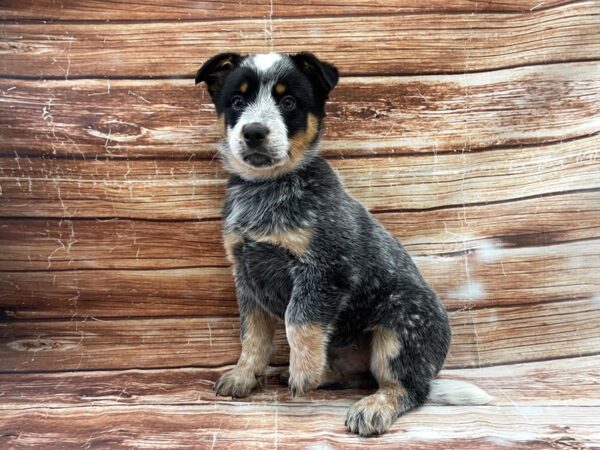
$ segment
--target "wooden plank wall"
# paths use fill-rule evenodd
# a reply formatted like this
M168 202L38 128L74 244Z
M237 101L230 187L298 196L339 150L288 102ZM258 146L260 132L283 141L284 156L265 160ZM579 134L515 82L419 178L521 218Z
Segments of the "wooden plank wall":
M276 428L288 430L289 446L315 443L294 426L294 414L310 418L309 425L329 446L360 446L340 428L348 401L319 392L312 404L277 403L287 395L279 388L258 398L250 415L231 403L214 403L209 382L237 359L239 350L237 313L231 275L222 250L220 208L227 176L215 159L216 130L213 108L203 88L193 86L194 73L204 60L220 51L261 52L310 50L340 67L342 78L330 101L323 150L349 189L404 243L451 312L454 335L447 374L474 380L497 395L499 407L428 409L414 414L423 427L435 426L440 449L457 443L456 420L477 421L481 430L461 442L465 448L503 447L507 442L517 448L569 442L586 448L600 435L600 401L586 393L599 378L600 326L600 2L556 0L414 1L409 0L302 2L286 0L113 2L109 0L11 0L0 2L0 410L0 446L29 447L60 439L64 448L175 445L181 448L215 444L217 432L228 448L248 448L238 424L244 422L255 431L255 442L272 446L272 425L263 417L275 417ZM403 422L400 432L375 441L374 446L416 445L432 449L417 428ZM285 335L279 333L275 364L286 364ZM205 424L190 435L186 420ZM513 434L525 417L528 433ZM144 438L149 423L159 430ZM160 384L161 394L146 388ZM96 430L113 430L108 438Z

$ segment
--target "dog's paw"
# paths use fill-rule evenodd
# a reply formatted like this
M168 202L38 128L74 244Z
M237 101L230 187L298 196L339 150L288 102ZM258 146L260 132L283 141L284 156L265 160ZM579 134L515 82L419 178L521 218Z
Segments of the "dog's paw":
M321 381L321 375L319 371L310 372L308 371L295 371L290 369L287 382L290 392L293 397L301 396L310 391L317 389Z
M363 437L378 435L382 434L388 431L397 417L397 411L386 396L375 393L360 400L353 405L348 411L345 424L347 428L350 432L358 434Z
M247 370L239 369L237 367L221 376L213 388L217 396L234 397L239 398L248 396L259 384L259 380L254 374Z

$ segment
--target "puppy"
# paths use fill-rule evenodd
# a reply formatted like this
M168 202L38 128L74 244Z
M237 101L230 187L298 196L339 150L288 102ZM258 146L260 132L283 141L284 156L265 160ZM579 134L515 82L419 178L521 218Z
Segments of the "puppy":
M218 151L230 175L224 208L224 244L234 272L241 325L242 353L235 368L221 377L214 387L219 396L245 397L257 387L271 357L276 322L284 319L290 354L288 385L294 397L323 386L348 387L376 386L379 390L355 403L346 415L347 430L365 437L386 432L399 415L430 401L452 404L486 404L491 397L475 386L459 381L433 381L443 365L449 347L451 335L447 313L434 291L430 288L401 244L356 200L345 191L336 173L317 152L328 95L338 82L338 69L307 52L290 55L273 53L245 56L229 52L211 57L197 72L196 83L205 82L215 106L224 135Z

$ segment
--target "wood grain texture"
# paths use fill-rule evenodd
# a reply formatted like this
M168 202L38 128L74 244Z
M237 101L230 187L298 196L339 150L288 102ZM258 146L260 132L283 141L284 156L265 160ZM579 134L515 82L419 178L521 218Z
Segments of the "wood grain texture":
M310 49L336 63L344 74L461 73L540 63L594 59L600 57L600 36L597 32L600 21L598 2L591 1L574 3L538 12L519 14L461 14L443 13L394 16L334 17L320 17L309 20L295 19L183 22L174 27L171 23L133 23L124 28L121 24L101 23L93 25L70 23L5 23L0 25L3 41L0 51L0 73L9 76L34 78L43 77L192 77L200 64L214 54L232 49L245 53L265 52L275 48L279 51L292 52Z
M374 211L436 208L505 201L573 190L600 188L597 159L600 133L583 139L531 147L524 151L519 148L498 149L494 151L436 155L413 155L399 158L385 157L338 159L331 161L349 192ZM3 158L0 170L0 209L4 217L56 217L186 219L215 218L219 216L226 183L226 175L218 161L66 160L23 158Z
M559 448L595 448L600 431L600 407L547 408L543 407L452 407L428 406L400 418L387 434L367 441L350 434L344 429L344 418L350 403L340 407L328 406L312 407L303 403L281 403L275 395L270 403L259 404L246 408L223 401L210 406L194 404L178 406L80 407L61 409L33 408L29 410L5 411L0 419L0 445L14 449L47 448L47 442L60 442L63 449L100 448L168 448L199 449L220 448L245 450L251 448L335 448L364 449L367 444L369 448L388 449L408 448L422 450L458 447L465 450L494 449L536 449Z
M216 397L213 391L213 385L219 377L233 366L215 368L141 369L74 372L0 374L0 383L3 392L0 410L16 410L34 407L65 408L76 406L158 405L206 404L209 408L214 402L225 403L230 400ZM506 365L472 369L443 369L439 378L463 380L474 383L487 391L494 399L492 404L496 406L600 406L600 398L589 394L596 389L596 381L600 375L600 356L584 357ZM254 392L249 399L231 399L231 403L243 407L273 402L275 396L279 402L292 402L287 387L279 383L279 374L284 367L273 367L268 370L264 387ZM304 403L312 407L343 406L362 397L366 391L352 390L318 390L294 403Z
M0 219L0 270L67 270L90 269L143 269L228 266L225 256L222 239L222 220L206 221L184 221L180 222L119 219L100 220L94 219L72 220L64 219ZM577 201L585 201L581 195Z
M380 0L375 3L369 3L362 0L339 0L324 2L313 1L301 3L289 0L260 1L242 2L229 0L209 1L180 0L175 3L164 0L147 0L135 4L103 0L94 0L83 2L75 0L6 0L0 6L0 18L6 19L90 21L95 20L174 20L238 18L299 17L308 17L324 15L332 16L354 14L384 14L414 12L454 11L461 12L485 12L489 11L518 12L534 11L568 3L568 0L554 0L541 3L536 0L492 0L475 2L467 0L449 2L442 0L431 0L420 2L405 0Z
M0 220L0 270L23 271L96 269L160 269L215 266L227 266L221 237L222 221L153 221L122 219L17 219L5 218ZM420 256L445 254L475 250L545 245L600 237L600 225L597 221L600 193L592 191L560 194L496 204L473 205L462 208L444 208L432 210L377 213L376 217L413 255Z
M234 285L230 267L194 267L190 268L143 270L89 270L0 272L0 317L15 319L40 318L84 318L203 316L237 315ZM558 300L591 297L600 291L600 280L596 274L600 269L600 239L536 247L504 247L501 241L486 241L468 251L443 255L417 256L415 260L424 277L439 294L448 309L455 310L463 308L534 304Z
M600 182L597 157L600 146L600 2L560 0L396 1L337 0L302 3L289 0L141 1L7 0L0 5L0 448L243 448L347 448L474 449L597 448L600 441L600 399L598 395L600 332ZM203 87L193 85L193 74L214 53L231 49L246 52L310 50L340 66L343 76L330 101L323 150L352 194L368 206L413 255L424 276L440 294L451 313L453 343L443 377L474 382L496 397L488 407L425 407L398 420L390 434L367 441L348 434L342 427L346 410L364 391L320 391L296 400L277 381L289 354L281 326L276 335L278 348L264 388L250 398L233 401L213 396L212 384L240 355L239 328L232 277L222 251L220 212L226 177L215 156L214 112Z
M184 318L162 319L90 320L14 321L0 323L0 371L63 370L114 368L160 368L190 366L217 366L234 363L239 355L239 323L237 318ZM600 341L600 331L595 322L600 319L600 307L594 298L572 301L558 302L528 306L455 311L451 316L453 339L447 363L448 368L501 364L531 360L585 355L597 352ZM283 331L280 327L276 337L277 348L273 361L275 365L287 362L288 349Z
M80 318L145 317L237 315L237 307L233 280L230 267L205 268L200 267L186 269L75 271L46 271L34 272L0 273L0 310L5 318L33 318L37 317L56 318Z
M485 149L489 147L529 145L575 138L600 131L597 117L600 113L600 62L550 64L542 70L538 67L515 68L482 74L447 75L420 77L388 77L344 78L333 93L327 108L327 118L322 150L325 156L350 156L380 154L399 155ZM29 81L0 79L0 137L5 139L0 147L0 154L13 157L15 153L29 156L42 155L81 158L159 157L176 159L213 158L219 136L213 107L203 87L194 87L192 80L87 80Z

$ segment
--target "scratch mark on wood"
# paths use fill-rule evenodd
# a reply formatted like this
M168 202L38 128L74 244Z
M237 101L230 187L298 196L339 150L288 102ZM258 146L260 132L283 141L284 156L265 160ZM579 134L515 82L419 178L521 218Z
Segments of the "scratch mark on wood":
M543 1L541 2L536 5L531 7L530 10L531 11L536 11L534 10L538 9L544 5L547 2Z
M54 100L54 98L49 98L47 103L46 104L42 109L42 119L45 121L49 121L51 125L53 121L53 118L51 112L52 103Z
M145 102L145 103L150 104L151 102L147 100L147 99L140 95L130 90L128 90L128 95L132 95L140 99Z
M70 57L72 45L74 39L75 38L71 37L68 43L67 56L67 66L65 74L65 80L68 80L71 64L71 55Z
M106 92L94 93L88 93L87 96L91 96L106 95L110 94L111 90L110 78L109 80L107 77L107 88Z

